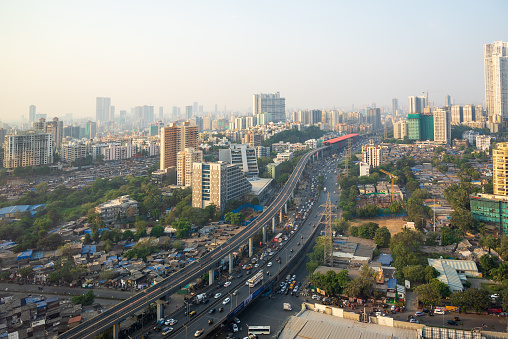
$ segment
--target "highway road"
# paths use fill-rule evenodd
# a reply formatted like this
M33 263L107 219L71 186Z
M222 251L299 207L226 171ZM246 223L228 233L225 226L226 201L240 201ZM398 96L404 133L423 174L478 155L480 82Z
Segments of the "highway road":
M227 288L222 287L215 291L223 293L219 299L210 298L210 303L190 306L189 311L197 311L196 315L191 319L180 314L175 319L179 321L174 327L174 332L164 338L192 338L197 330L202 329L206 332L219 323L225 323L228 328L222 329L232 331L231 324L227 323L225 317L230 312L253 292L263 284L261 282L255 288L250 288L244 284L247 280L244 269L242 279L234 279L232 285ZM262 265L254 271L251 275L260 270L264 271L264 282L268 276L267 271L271 277L277 274L293 257L306 255L307 251L299 253L305 240L306 242L314 231L319 231L319 224L324 209L323 205L326 201L327 193L322 192L319 199L314 202L312 212L307 219L289 239L283 245L279 252L270 258ZM331 163L326 167L321 161L308 170L316 177L319 171L326 171L327 179L323 182L329 193L334 206L338 200L338 192L336 186L336 175L334 171L337 161L327 160ZM314 198L310 191L304 195L306 201ZM307 274L300 271L297 278L300 282ZM246 335L246 326L242 326L242 338ZM282 309L282 301L277 306L277 311L269 310L275 312ZM224 306L223 302L228 297L231 301ZM163 337L159 335L150 335L150 338ZM217 311L220 307L224 308L223 313ZM249 325L266 325L258 322ZM281 257L280 264L274 258ZM278 282L272 287L278 290ZM273 298L278 300L280 295L276 294ZM267 267L269 261L273 263L271 267ZM215 309L214 313L209 313L211 309ZM208 324L208 320L213 320L212 324ZM238 291L237 295L233 295L234 291ZM296 303L294 309L299 308ZM312 247L307 250L311 251ZM215 284L212 288L216 288Z
M153 302L175 292L188 283L193 281L211 269L216 267L216 263L231 252L236 250L244 244L264 225L270 224L272 217L281 210L295 188L303 173L309 160L314 154L327 148L328 147L322 147L305 154L296 167L281 192L271 205L252 223L246 227L236 236L220 247L215 249L183 270L175 273L158 284L144 290L104 312L103 314L92 319L74 328L63 333L59 338L90 338L104 331L128 316L143 309L148 305Z

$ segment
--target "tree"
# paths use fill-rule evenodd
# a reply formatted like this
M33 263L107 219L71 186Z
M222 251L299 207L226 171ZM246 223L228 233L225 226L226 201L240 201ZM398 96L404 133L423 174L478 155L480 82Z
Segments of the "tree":
M390 243L391 235L390 231L385 227L381 227L383 228L378 228L375 232L374 240L376 244L380 247L388 247Z
M48 250L55 250L59 248L63 243L63 239L61 235L57 233L51 233L37 242L37 246L39 249Z
M486 310L490 305L490 295L487 290L482 290L474 288L470 288L465 291L459 291L452 294L450 298L452 304L458 306L463 310L473 310L477 312L481 312Z
M313 285L325 290L328 295L332 295L342 293L343 289L346 287L350 280L347 270L343 270L336 274L333 270L328 270L325 275L319 273L315 273L310 275L309 279Z
M414 265L410 266L407 266L402 269L405 279L406 279L412 282L423 282L425 279L425 270L423 266L421 265Z
M480 239L480 246L488 248L489 254L490 254L491 249L496 248L497 244L497 240L491 235L486 235L488 236L481 236Z
M31 266L20 268L18 272L20 276L24 279L28 279L28 278L33 276L34 275L34 271L32 267Z
M508 262L503 262L496 268L491 269L490 274L492 275L493 279L499 282L501 282L505 281L508 277Z
M439 292L441 299L450 297L451 293L450 289L448 285L434 278L429 281L429 284L435 286Z
M164 235L164 229L163 227L159 225L155 225L152 229L150 235L150 236L154 237L158 237L157 238L163 235Z
M372 281L367 278L361 276L356 278L355 278L348 283L344 290L344 294L350 297L355 297L366 298L371 295L372 285Z
M482 255L479 260L481 266L483 270L484 276L490 275L491 270L497 268L498 266L498 262L491 256L487 254Z
M429 305L432 306L437 305L440 301L441 300L440 296L440 292L438 288L435 284L423 284L419 286L417 286L413 291L417 294L419 302L420 302L425 305Z
M75 304L80 304L84 306L91 305L95 300L95 295L93 291L94 290L88 290L86 294L78 296L73 297L72 300Z
M134 239L135 235L134 234L131 230L127 230L125 231L124 231L122 236L123 240L130 240Z
M401 203L399 201L395 200L391 202L389 206L389 209L392 214L397 214L401 213L403 208Z
M426 266L424 270L424 280L428 283L439 276L441 274L432 266Z

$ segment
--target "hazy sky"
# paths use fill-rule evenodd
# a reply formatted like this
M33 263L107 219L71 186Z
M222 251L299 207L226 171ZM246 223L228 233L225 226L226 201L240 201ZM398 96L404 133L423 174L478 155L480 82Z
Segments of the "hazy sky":
M73 113L75 117L95 116L95 97L109 96L117 111L139 105L164 106L167 113L174 106L185 106L197 101L207 110L212 110L215 104L233 110L246 110L252 106L252 93L280 92L289 108L321 108L358 106L375 102L378 106L389 105L394 96L405 106L409 95L419 95L428 89L430 100L443 105L445 95L450 94L456 103L480 103L484 102L483 44L508 39L507 1L239 1L47 1L0 0L0 121L10 121L23 115L28 118L28 105L36 104L38 113L47 113L49 117Z

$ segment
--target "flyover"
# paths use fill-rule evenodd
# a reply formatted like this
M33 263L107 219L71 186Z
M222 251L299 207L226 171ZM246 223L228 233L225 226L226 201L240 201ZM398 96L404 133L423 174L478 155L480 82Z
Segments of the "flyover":
M324 146L308 152L302 157L282 190L267 209L253 222L247 226L238 234L220 247L216 248L198 260L194 261L190 265L166 278L159 283L144 290L112 307L101 314L61 334L59 338L71 339L91 338L113 326L113 337L118 339L119 323L125 318L143 309L148 305L162 298L179 290L184 286L198 278L208 271L212 272L217 266L217 262L228 255L230 256L229 269L232 270L232 253L248 241L249 245L249 256L253 250L252 238L262 227L265 232L268 223L272 220L272 226L275 227L275 215L279 212L280 221L282 221L283 210L287 208L287 201L293 196L293 192L309 161L319 157L328 146ZM213 283L213 274L209 274L210 282Z

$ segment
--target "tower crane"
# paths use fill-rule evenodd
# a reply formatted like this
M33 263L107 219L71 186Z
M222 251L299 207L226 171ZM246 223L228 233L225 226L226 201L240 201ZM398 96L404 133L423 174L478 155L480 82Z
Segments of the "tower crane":
M398 177L393 174L386 171L382 169L379 169L381 172L385 174L391 178L391 200L393 203L394 193L394 180L397 179L398 181Z

